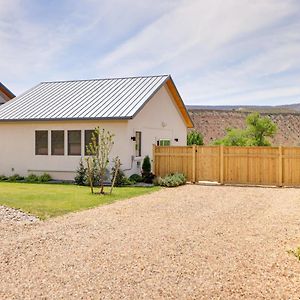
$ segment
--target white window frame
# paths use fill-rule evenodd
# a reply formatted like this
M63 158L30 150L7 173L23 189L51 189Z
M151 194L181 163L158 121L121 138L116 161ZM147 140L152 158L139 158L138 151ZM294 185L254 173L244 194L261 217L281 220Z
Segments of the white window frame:
M141 157L142 155L142 131L136 130L135 133L135 157ZM137 138L139 132L140 137L139 141L139 145L138 144L138 140ZM139 153L136 152L138 151ZM138 147L139 146L139 150ZM138 154L140 155L137 155Z
M159 146L171 146L171 139L163 138L164 139L159 139L159 140L158 143L159 141ZM167 145L163 144L166 142L170 143Z

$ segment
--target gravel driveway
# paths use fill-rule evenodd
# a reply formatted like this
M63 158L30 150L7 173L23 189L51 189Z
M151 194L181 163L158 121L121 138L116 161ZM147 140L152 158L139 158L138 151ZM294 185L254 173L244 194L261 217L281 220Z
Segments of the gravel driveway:
M174 189L166 189L147 195L86 211L31 224L0 222L0 299L258 299L300 299L300 262L286 251L300 245L300 189L289 189L188 185Z

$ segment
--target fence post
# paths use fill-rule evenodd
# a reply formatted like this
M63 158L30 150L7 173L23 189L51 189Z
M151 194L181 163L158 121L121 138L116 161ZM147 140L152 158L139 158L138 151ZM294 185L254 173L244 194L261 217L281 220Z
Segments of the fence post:
M224 182L224 145L221 144L220 147L220 184L222 184L223 186Z
M193 145L192 148L192 182L195 183L196 181L196 145Z
M281 187L283 186L283 159L282 150L282 146L279 146L279 163L278 176L279 174L278 182L278 186Z

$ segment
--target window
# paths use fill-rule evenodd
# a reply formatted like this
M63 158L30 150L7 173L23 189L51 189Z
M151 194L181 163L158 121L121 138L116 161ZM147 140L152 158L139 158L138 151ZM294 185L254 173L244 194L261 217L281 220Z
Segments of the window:
M35 131L35 154L38 155L48 155L48 131Z
M68 132L68 155L81 155L81 130L71 130L69 131Z
M158 145L161 146L170 146L171 145L171 141L168 139L162 139L158 141Z
M62 130L58 130L56 131L51 131L51 154L54 155L64 155L64 131Z
M94 132L94 130L85 130L85 144L84 142L85 148L85 155L88 155L87 150L87 148L92 141L92 137Z
M136 156L139 157L141 156L141 133L140 131L136 131L135 142L136 140Z

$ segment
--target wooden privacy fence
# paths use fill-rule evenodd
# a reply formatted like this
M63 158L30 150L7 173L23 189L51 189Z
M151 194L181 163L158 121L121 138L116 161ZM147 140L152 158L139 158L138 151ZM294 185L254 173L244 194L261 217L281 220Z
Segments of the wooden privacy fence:
M154 171L157 176L164 176L170 173L179 172L184 174L190 182L209 181L218 182L222 184L238 184L261 185L294 186L300 186L300 147L243 147L211 146L153 146Z

